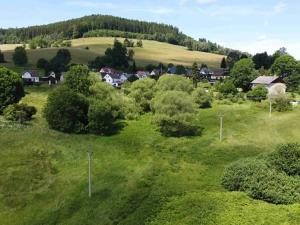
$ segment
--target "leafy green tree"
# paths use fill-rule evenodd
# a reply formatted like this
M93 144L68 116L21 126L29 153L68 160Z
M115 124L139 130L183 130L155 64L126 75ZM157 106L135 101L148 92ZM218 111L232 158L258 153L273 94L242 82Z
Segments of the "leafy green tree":
M264 86L260 85L258 86L257 86L252 90L248 92L247 97L251 100L259 102L261 102L261 101L266 99L267 97L268 91Z
M183 91L189 93L190 93L193 91L193 87L192 82L188 79L184 77L180 76L168 75L163 75L165 76L161 76L158 81L156 86L156 90L160 92L171 91L171 90L176 91Z
M300 63L298 63L298 65L292 72L288 77L284 78L285 81L287 86L288 91L290 91L294 92L299 91L300 79Z
M2 67L0 67L0 113L3 111L5 107L11 104L16 103L25 95L22 80L18 74L6 68Z
M113 48L109 48L105 51L104 62L108 65L114 68L128 68L129 66L129 57L127 49L124 45L117 40L116 41L115 39Z
M255 65L255 69L260 70L258 69L264 68L262 69L267 69L268 71L272 65L274 61L273 56L269 56L267 52L263 52L265 53L258 53L255 55L254 55L252 59Z
M5 58L3 53L2 53L0 49L0 63L4 63L5 62Z
M211 93L207 92L204 88L200 87L198 87L193 91L192 96L194 100L195 103L201 108L210 108L213 100Z
M180 91L168 91L161 94L155 96L152 106L152 109L155 113L154 117L154 121L159 127L159 129L163 135L168 136L189 136L198 135L200 132L199 127L195 123L196 112L196 107L191 96L188 93Z
M177 65L176 68L176 74L179 75L185 75L186 73L186 68L182 65Z
M194 62L192 66L192 77L194 88L197 88L198 81L199 79L199 75L198 66L196 62Z
M237 89L234 84L231 80L227 80L225 83L220 85L219 88L220 93L226 96L229 95L236 95L238 93Z
M92 81L89 78L89 70L87 66L79 65L74 65L76 66L72 66L65 76L65 80L64 84L70 89L77 93L80 93L86 96L88 96L90 93L90 86L92 85Z
M240 54L241 56L240 52L236 51L232 51L228 54L227 59L227 65L229 69L232 69L235 63L240 60Z
M55 57L54 57L50 60L50 64L51 70L52 70L57 73L63 72L67 71L67 67L69 63L70 63L72 59L70 51L67 49L59 49Z
M68 133L81 133L86 131L88 123L88 110L89 106L88 102L84 96L80 95L64 86L60 86L50 93L44 110L44 115L49 126L52 129Z
M288 55L282 55L275 60L274 64L273 64L271 69L273 73L279 76L287 77L288 76L292 74L292 73L295 69L297 65L297 62L292 56Z
M258 74L257 73L255 70L255 66L252 60L250 59L243 59L237 62L236 62L230 73L231 79L232 77L233 82L236 87L241 88L245 91L247 91L250 89L250 85L252 81L256 78Z
M29 48L32 49L36 49L37 48L37 44L35 40L31 40L29 43Z
M274 98L272 100L272 105L274 110L280 112L284 112L292 110L292 105L290 104L291 100L287 95L283 94L282 95L278 95Z
M221 63L220 68L225 69L227 68L227 64L226 59L227 58L223 57Z
M24 47L16 47L12 57L13 57L13 61L16 66L23 66L27 64L28 60L26 51Z
M137 104L141 107L144 112L146 112L150 111L150 105L151 101L154 96L155 92L154 89L156 82L155 80L149 78L145 78L147 79L138 80L132 83L132 84L129 91L129 96L134 99Z

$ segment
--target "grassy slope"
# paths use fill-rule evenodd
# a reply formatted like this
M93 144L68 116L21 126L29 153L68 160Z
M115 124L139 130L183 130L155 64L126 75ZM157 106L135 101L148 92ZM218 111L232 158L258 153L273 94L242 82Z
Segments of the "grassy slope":
M109 137L99 137L91 135L69 135L49 130L40 113L30 126L19 128L0 125L0 172L0 224L11 225L39 225L43 224L78 225L99 225L118 224L139 225L144 224L159 225L206 224L229 225L276 225L280 224L291 225L300 224L300 205L278 206L259 201L253 200L243 193L231 193L224 190L220 184L223 169L229 163L238 159L271 151L279 143L299 140L300 136L298 115L300 110L282 114L276 114L270 119L267 113L267 106L246 103L242 105L222 106L215 105L212 109L199 111L199 122L205 129L202 137L186 138L163 138L151 123L151 115L143 116L139 121L128 121L126 126L119 134ZM35 175L34 171L27 170L32 162L28 159L34 149L39 149L54 152L53 161L58 172L54 175L45 174L41 180L45 182L36 190L24 192L21 187L26 182L30 183ZM47 97L48 88L31 88L23 101L37 106L40 112ZM87 159L86 152L89 148L94 151L93 174L93 199L87 200ZM217 115L221 112L225 113L224 134L226 139L222 144L218 140L218 124ZM4 196L3 187L14 193L12 201ZM19 207L11 206L15 201L19 201Z
M134 48L136 60L138 65L145 65L151 63L157 63L161 62L166 64L171 63L178 64L182 64L186 66L191 66L194 61L207 64L213 68L218 68L223 56L219 55L194 51L189 51L184 47L153 41L147 41L143 41L144 47L142 48ZM113 44L113 38L84 38L80 39L72 40L72 48L70 48L74 63L82 63L87 64L88 61L93 60L96 56L104 54L105 50ZM44 58L49 59L55 55L57 49L54 48L50 49L46 49L28 50L29 64L27 67L35 67L36 61L40 58ZM3 65L15 69L21 70L24 68L15 68L11 60L12 51L15 47L15 45L0 45L0 49L4 51L6 59L9 63ZM88 45L89 50L83 49ZM119 40L124 40L120 38Z

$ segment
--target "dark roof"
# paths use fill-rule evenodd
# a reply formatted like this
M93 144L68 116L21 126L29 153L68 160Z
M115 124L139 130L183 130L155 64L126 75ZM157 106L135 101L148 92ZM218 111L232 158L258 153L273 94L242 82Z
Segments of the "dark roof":
M116 73L111 73L113 74L106 74L108 75L114 79L120 79L120 74Z
M269 84L273 83L278 82L284 83L284 81L280 78L277 76L261 76L255 79L255 80L250 83L255 84Z

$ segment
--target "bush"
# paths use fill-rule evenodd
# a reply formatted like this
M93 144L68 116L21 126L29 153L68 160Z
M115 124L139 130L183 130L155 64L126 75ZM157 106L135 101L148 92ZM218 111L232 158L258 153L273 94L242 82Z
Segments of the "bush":
M129 97L133 98L136 102L142 109L145 113L146 112L150 111L150 105L151 101L155 94L154 87L156 83L156 81L152 79L148 78L147 79L139 80L138 80L133 83L132 84L129 90Z
M15 104L8 106L4 111L4 117L6 120L15 121L19 121L20 123L24 123L25 121L29 121L31 120L33 115L35 115L37 111L35 107L26 105L27 104Z
M184 77L175 75L163 75L165 76L161 76L157 83L156 87L157 91L165 92L166 91L183 91L189 93L191 93L193 90L193 86L191 80L188 79Z
M122 106L124 105L123 98L119 92L110 85L104 82L97 82L92 86L91 85L90 91L91 95L89 101L90 99L90 106L88 114L89 123L88 126L89 132L100 135L110 135L114 133L116 129L116 121L122 117Z
M248 92L247 96L250 100L254 101L261 102L261 101L266 99L268 92L268 90L263 86L259 86L261 85L257 86L252 90Z
M87 96L90 94L90 87L92 84L91 80L89 78L89 71L88 67L80 65L75 65L77 66L72 66L70 70L66 73L65 78L64 84L70 89L78 93L80 93Z
M269 160L270 164L276 168L277 170L282 171L291 176L297 175L300 176L300 145L296 143L290 143L292 144L282 145L278 147L277 151L276 151L270 155Z
M168 91L156 96L153 101L152 108L155 113L154 121L160 128L161 133L166 136L176 136L174 137L183 136L191 136L196 135L200 133L200 129L195 123L196 111L196 107L194 103L192 98L186 93L181 91Z
M300 167L300 144L288 144L279 147L275 152L268 155L257 158L238 161L226 168L222 179L222 183L225 188L231 191L243 191L248 193L251 197L276 204L287 204L300 203L300 179L299 175Z
M85 131L88 124L88 117L87 117L89 105L85 97L72 91L65 87L61 86L56 89L51 93L49 95L44 111L44 115L48 123L50 128L60 131L64 132L73 133L81 133Z
M224 83L225 84L220 85L219 89L220 93L226 96L230 94L235 95L238 93L237 89L232 81L229 80Z
M285 95L281 95L276 97L273 99L272 105L274 110L280 112L285 112L291 110L292 110L291 99L289 98Z
M5 107L11 104L17 103L25 94L24 93L24 89L22 79L14 72L10 70L3 67L0 67L0 114L4 109Z
M109 135L115 132L115 128L114 124L117 119L118 119L120 115L119 113L119 109L114 107L114 105L104 99L103 101L91 100L88 115L88 121L89 119L88 128L91 133L92 133L100 135Z
M192 95L195 102L201 108L210 108L212 103L212 96L209 92L202 88L199 87L193 91Z

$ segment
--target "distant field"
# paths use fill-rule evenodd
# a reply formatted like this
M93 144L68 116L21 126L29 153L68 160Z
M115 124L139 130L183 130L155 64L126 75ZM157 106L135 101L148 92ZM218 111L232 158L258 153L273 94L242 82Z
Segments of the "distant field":
M143 48L134 47L136 61L139 66L143 66L151 63L156 64L161 62L165 64L171 63L176 64L181 64L185 66L191 66L194 61L200 64L203 63L207 64L210 68L219 68L219 66L223 56L214 54L194 51L188 51L185 47L168 44L155 41L146 41L145 39ZM72 40L72 46L70 49L74 63L81 63L86 64L97 56L104 55L105 49L113 45L114 38L102 38L85 38ZM53 57L58 49L52 48L50 49L44 49L28 50L29 63L26 68L33 68L39 58L44 58L49 59ZM15 68L12 62L12 53L16 45L0 45L0 49L4 51L6 59L9 62L3 65L13 69L20 70L25 68ZM119 37L120 42L124 40ZM86 50L85 47L89 47L89 50Z

